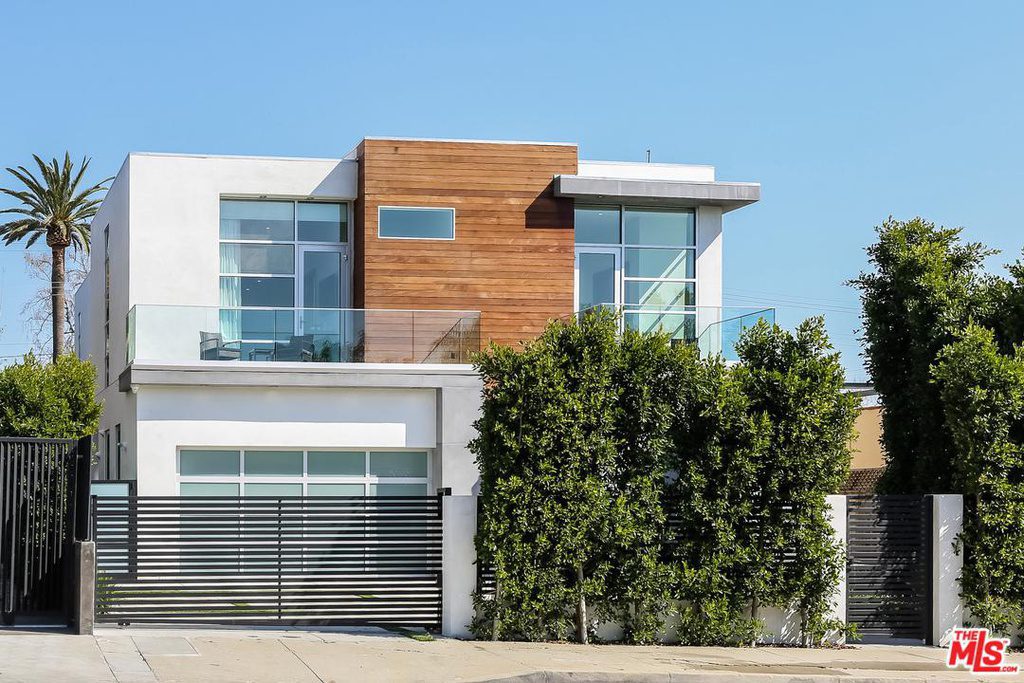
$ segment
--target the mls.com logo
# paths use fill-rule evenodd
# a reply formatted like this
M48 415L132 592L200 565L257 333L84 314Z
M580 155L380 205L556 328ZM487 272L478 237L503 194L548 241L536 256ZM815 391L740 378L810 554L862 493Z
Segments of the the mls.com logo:
M984 628L959 628L954 630L949 646L947 664L949 668L965 667L973 673L997 674L1002 673L1018 673L1018 665L1004 663L1006 649L1010 643L1009 639L989 638L988 630Z

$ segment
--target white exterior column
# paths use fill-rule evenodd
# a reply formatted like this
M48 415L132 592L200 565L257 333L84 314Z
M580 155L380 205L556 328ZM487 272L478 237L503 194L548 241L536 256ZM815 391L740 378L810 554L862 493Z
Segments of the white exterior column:
M959 580L963 564L963 557L954 551L954 541L963 528L963 495L946 494L932 496L932 629L930 645L945 645L952 630L963 625L964 613L959 593Z
M833 608L828 616L846 623L847 593L846 550L847 538L847 501L845 495L828 495L827 500L830 507L829 517L835 539L842 543L843 553L843 562L839 579L833 597ZM833 640L840 645L845 642L845 636L841 634Z
M472 594L476 587L476 555L474 539L476 531L476 507L477 497L473 495L451 495L442 497L443 541L442 582L442 635L449 637L466 638L472 637L469 627L474 615Z

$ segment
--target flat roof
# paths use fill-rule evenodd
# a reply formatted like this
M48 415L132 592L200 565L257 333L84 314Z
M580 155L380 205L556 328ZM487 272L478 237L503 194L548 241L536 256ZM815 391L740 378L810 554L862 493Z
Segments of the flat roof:
M726 212L757 202L760 198L760 183L682 181L624 178L606 178L572 175L559 175L555 177L554 195L597 202L615 202L625 200L656 205L689 207L704 206L720 206Z

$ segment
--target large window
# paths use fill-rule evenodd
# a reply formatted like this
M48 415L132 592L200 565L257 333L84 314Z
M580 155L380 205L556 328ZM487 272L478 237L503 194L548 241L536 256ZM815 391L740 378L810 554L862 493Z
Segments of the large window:
M183 449L178 452L179 494L187 496L425 496L429 490L429 455L427 451L400 450L378 451L348 450L251 449Z
M348 205L343 203L267 200L223 199L221 203L220 232L220 302L221 308L219 338L209 341L210 345L231 350L233 357L249 360L262 360L289 353L297 360L314 358L313 351L321 350L325 358L337 354L337 310L349 306L348 242L349 238ZM325 331L322 314L307 309L331 309L334 325Z
M576 309L581 310L604 305L622 309L624 324L636 329L646 330L663 329L676 338L692 339L695 334L696 300L696 217L693 209L641 207L606 205L602 206L577 206L575 211L576 271Z
M382 207L378 207L378 236L382 238L431 239L450 240L454 239L455 221L455 210L451 208L401 207Z

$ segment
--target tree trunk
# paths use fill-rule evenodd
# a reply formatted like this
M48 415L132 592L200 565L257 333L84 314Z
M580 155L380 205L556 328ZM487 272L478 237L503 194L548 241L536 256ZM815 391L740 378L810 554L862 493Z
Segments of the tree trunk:
M65 247L53 247L52 252L51 278L52 340L52 357L55 362L63 352L64 348L65 318Z
M760 601L758 595L753 595L751 602L751 617L752 621L757 622L759 614ZM752 647L756 647L758 639L756 634L752 639L750 645Z
M582 566L577 566L576 571L579 594L579 598L577 608L577 641L583 644L588 644L588 634L586 612L587 614L586 601L583 588L584 580L584 576Z
M492 628L491 641L499 641L500 623L500 616L501 584L496 575L495 584L494 607L494 615L492 623Z

